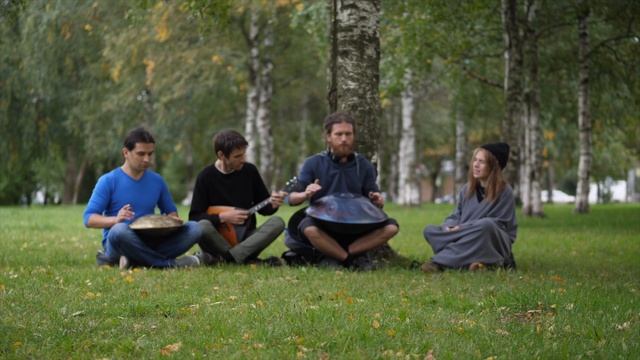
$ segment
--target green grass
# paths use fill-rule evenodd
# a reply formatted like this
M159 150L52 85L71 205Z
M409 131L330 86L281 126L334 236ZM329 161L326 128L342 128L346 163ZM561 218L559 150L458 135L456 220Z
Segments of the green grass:
M548 206L546 219L520 219L519 235L515 248L518 272L471 273L454 271L428 276L400 264L374 272L359 273L311 268L267 268L247 266L226 266L185 270L138 270L127 272L95 266L94 255L100 244L100 231L83 228L81 221L82 207L0 207L0 358L159 358L165 354L175 358L344 358L423 359L430 350L437 359L462 358L640 358L640 205L626 205L595 206L590 215L573 215L571 206ZM412 260L425 261L432 253L421 234L426 223L439 223L452 207L425 205L416 209L388 206L387 211L400 221L401 233L390 243L400 254ZM266 255L280 255L284 248L281 240L267 249ZM286 219L293 209L287 209L281 213Z

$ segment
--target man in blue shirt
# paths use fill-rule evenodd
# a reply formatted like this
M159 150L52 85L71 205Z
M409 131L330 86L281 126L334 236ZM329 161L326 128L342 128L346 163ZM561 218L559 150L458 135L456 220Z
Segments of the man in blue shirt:
M308 200L312 204L323 196L340 193L349 193L368 197L371 202L380 208L384 207L384 199L380 193L376 181L376 174L373 166L366 158L354 152L355 140L355 121L348 113L338 112L326 117L324 121L325 137L328 150L310 157L305 160L298 178L299 191L290 193L289 198L289 205L298 205ZM309 250L318 251L325 257L320 264L331 266L343 266L366 270L370 269L372 265L366 253L387 243L400 230L397 223L393 218L381 223L373 229L369 228L361 233L342 233L338 230L329 228L324 224L309 216L302 219L297 227L297 236L288 236L285 240L285 244L296 253L303 254Z
M138 234L129 228L129 224L137 218L145 215L154 214L156 206L160 209L161 213L179 219L176 208L166 184L160 175L149 169L155 148L155 142L151 134L143 128L138 128L131 131L126 137L122 151L124 158L124 164L99 178L83 215L84 223L86 227L103 229L103 252L99 252L97 258L98 265L114 264L118 263L122 270L134 265L164 268L168 267L199 266L201 261L197 256L186 256L176 259L201 239L203 231L197 222L187 222L179 230L164 237L148 239Z

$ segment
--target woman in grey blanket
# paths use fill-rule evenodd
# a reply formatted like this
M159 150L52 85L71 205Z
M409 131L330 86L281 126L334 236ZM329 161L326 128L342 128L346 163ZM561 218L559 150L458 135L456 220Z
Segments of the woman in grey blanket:
M515 262L512 252L512 245L516 239L517 229L515 210L515 202L511 187L503 180L502 171L507 163L509 155L509 145L505 143L484 144L474 150L469 171L468 182L460 190L457 201L457 207L441 226L429 224L424 230L424 236L433 249L434 255L431 260L424 263L421 268L424 272L437 272L449 268L475 271L489 267L515 268Z

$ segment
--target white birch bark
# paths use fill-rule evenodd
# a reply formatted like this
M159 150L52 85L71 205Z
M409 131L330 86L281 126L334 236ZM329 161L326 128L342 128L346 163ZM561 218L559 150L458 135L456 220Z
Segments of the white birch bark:
M378 120L380 112L379 91L379 65L380 55L379 26L380 0L332 0L332 55L329 64L336 64L331 68L329 99L332 111L336 110L349 112L356 120L358 151L373 161L378 150Z
M273 64L269 56L269 51L273 44L273 34L269 29L265 29L264 34L264 39L262 51L263 55L259 84L260 93L259 98L259 105L256 120L256 126L259 139L259 168L264 181L269 186L271 185L273 170L273 151L274 153L273 138L271 128L271 103L273 91L272 76Z
M520 149L522 141L522 124L524 120L522 107L523 101L523 68L522 45L517 16L517 0L502 0L502 16L504 33L503 34L505 46L504 54L505 64L504 84L505 102L505 115L501 129L502 137L510 146L510 164L505 169L504 174L507 181L513 186L514 193L518 198L520 194L519 174L520 170Z
M413 90L411 70L406 70L404 80L404 89L401 94L402 114L401 139L399 145L398 168L398 196L397 203L401 205L415 205L419 204L419 191L415 176L416 154L415 146L416 140L415 128L414 124L415 96Z
M525 59L527 73L524 100L524 142L521 151L522 166L521 181L521 197L523 205L523 214L530 216L542 216L541 189L541 156L539 115L540 111L539 96L538 65L538 51L535 25L536 9L537 5L535 0L525 0L525 12L527 16L526 29L524 41Z
M589 47L589 37L588 26L589 8L585 1L578 1L579 7L578 25L579 47L578 55L579 71L578 108L579 146L578 185L577 186L575 212L580 213L589 213L589 201L588 203L590 174L592 157L591 148L591 126L589 96L589 61L588 57Z
M458 106L456 113L456 126L455 130L456 134L455 167L455 187L454 195L458 193L462 186L467 182L468 164L468 160L469 158L466 131L466 126L462 109ZM459 197L454 196L457 202L458 198Z
M401 107L395 99L393 100L390 110L385 113L388 118L386 120L386 132L390 137L392 149L399 145L394 142L395 140L400 138L400 131L402 120ZM390 163L389 180L387 183L387 193L394 203L398 201L398 151L387 151L390 153L389 162Z
M247 41L250 47L249 72L249 81L247 93L246 104L245 130L244 135L249 145L246 151L246 161L256 164L257 156L256 120L259 106L259 89L260 53L258 41L259 30L258 19L258 15L256 11L251 10L249 29Z

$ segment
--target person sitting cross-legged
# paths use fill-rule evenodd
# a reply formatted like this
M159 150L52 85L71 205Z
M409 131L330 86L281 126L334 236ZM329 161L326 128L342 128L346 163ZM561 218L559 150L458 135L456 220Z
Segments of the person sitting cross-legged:
M473 271L496 267L515 268L515 262L512 249L517 233L515 202L511 187L503 180L502 171L507 164L509 153L509 146L503 142L483 145L474 150L469 171L468 182L460 189L457 206L453 213L445 219L443 225L428 225L424 230L424 236L433 249L434 256L422 265L422 270L428 273L437 272L446 269L467 269Z

